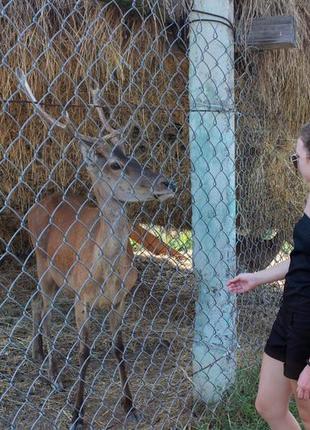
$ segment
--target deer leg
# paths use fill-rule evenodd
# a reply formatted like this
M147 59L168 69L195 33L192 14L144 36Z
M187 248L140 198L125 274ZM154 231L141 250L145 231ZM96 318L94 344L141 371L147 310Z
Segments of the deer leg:
M63 386L60 380L57 365L57 361L55 355L55 349L54 347L50 329L51 317L53 300L55 295L55 288L51 286L49 289L49 293L48 295L46 287L42 295L43 301L43 306L41 320L42 320L43 334L46 340L48 356L48 377L50 381L57 391L63 391Z
M75 315L79 336L79 376L78 387L75 399L74 411L73 413L70 430L78 430L83 428L84 404L84 390L85 386L86 372L90 359L89 334L89 313L88 306L84 303L77 301L75 304Z
M40 329L42 312L43 304L41 293L37 292L33 298L31 304L32 309L33 327L32 355L33 360L37 361L41 364L44 360L44 355L43 346L42 333Z
M123 407L127 417L137 422L141 419L140 415L137 410L133 406L132 395L130 390L126 367L124 355L124 346L122 337L121 326L125 303L122 300L122 303L116 307L111 309L109 315L110 328L112 333L113 339L112 337L114 352L119 364L119 370L120 378L122 386L122 401Z
M42 328L43 302L42 291L47 290L48 293L52 286L53 282L48 272L48 264L45 259L42 255L39 249L36 249L36 257L38 281L38 288L39 290L35 293L31 303L32 310L33 328L32 358L40 363L44 361L45 356L43 348Z

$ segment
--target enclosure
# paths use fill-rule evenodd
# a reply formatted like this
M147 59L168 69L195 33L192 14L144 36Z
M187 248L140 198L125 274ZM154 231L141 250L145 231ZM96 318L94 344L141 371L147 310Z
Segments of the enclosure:
M236 271L258 270L285 258L291 250L292 228L303 209L305 189L289 160L299 128L309 117L308 53L309 7L306 0L234 0L234 19L224 26L220 18L193 11L194 3L186 0L109 1L105 0L54 1L44 0L4 0L0 3L1 37L0 90L1 97L0 132L0 296L0 429L66 429L70 426L79 379L85 379L84 428L94 429L149 428L159 429L224 428L217 420L218 415L228 411L236 393L240 398L238 379L247 371L256 369L282 293L282 284L267 285L237 299L233 307L236 318L236 380L214 405L201 405L193 385L193 346L200 278L195 266L197 250L193 249L197 215L203 219L210 206L216 223L220 206L205 193L203 199L194 197L193 171L201 184L207 174L212 176L212 159L232 162L235 170L227 173L224 163L213 177L213 187L224 203L226 196L217 187L222 172L231 185L235 182L236 216L230 220L236 229L234 252ZM122 243L113 228L114 216L108 218L109 233L105 239L102 254L114 243L125 256L128 243L133 251L132 267L137 269L138 279L126 294L126 307L121 319L124 344L124 355L134 407L142 414L138 422L131 422L122 407L121 361L116 360L113 348L114 334L108 323L110 309L91 307L89 340L90 358L86 376L82 376L79 364L79 341L84 339L75 322L75 300L60 287L55 297L51 297L51 333L44 332L44 320L38 330L43 337L46 356L41 364L33 358L33 321L31 307L43 277L38 277L35 249L41 246L39 234L32 246L33 230L28 226L32 209L48 196L58 193L63 202L75 194L101 216L114 204L115 189L112 174L105 178L112 197L102 206L83 151L81 135L123 144L127 164L134 161L147 177L148 168L157 173L156 181L148 186L153 192L152 201L122 201L121 220L128 216L128 238ZM209 30L206 46L210 47L219 40L222 31L230 31L234 43L223 48L223 54L230 57L231 70L222 70L218 58L213 66L204 62L211 83L216 75L226 86L229 72L234 74L232 93L234 120L229 130L235 141L235 154L219 150L226 144L220 130L218 142L203 141L198 171L194 169L193 140L198 133L191 121L192 112L190 76L197 74L191 54L191 41L207 22ZM248 45L245 37L254 17L276 15L294 16L297 29L298 45L295 49L259 50ZM52 353L56 354L59 377L64 385L62 390L49 380L47 367ZM171 197L163 202L156 190L159 175L163 175ZM222 251L211 247L214 239L206 226L212 252L201 249L208 272L211 254ZM32 101L18 77L18 70L23 72L38 103ZM214 276L220 290L230 299L224 282ZM71 136L63 126L69 118L75 129ZM218 332L210 319L210 343L213 335L227 336ZM218 308L223 320L230 318L216 302L209 306ZM97 102L90 94L97 85L101 94ZM38 106L53 118L53 125L39 111ZM60 229L61 240L66 244L68 231ZM49 255L50 266L63 264ZM120 163L110 145L109 150L115 163ZM203 157L204 151L210 154L211 163ZM77 261L83 257L81 248L76 254ZM135 190L139 178L129 185ZM219 127L214 112L213 127ZM197 111L202 125L204 113ZM207 321L211 308L204 310ZM93 235L93 225L85 238ZM120 281L127 283L127 273ZM73 219L78 221L79 209ZM77 227L72 236L80 234Z

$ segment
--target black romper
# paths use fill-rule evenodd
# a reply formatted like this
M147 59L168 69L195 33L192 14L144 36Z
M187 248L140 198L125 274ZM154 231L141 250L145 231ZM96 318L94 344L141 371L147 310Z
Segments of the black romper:
M310 219L305 213L295 226L293 236L294 244L294 248L290 255L291 259L289 269L286 275L282 303L265 348L265 353L270 356L284 363L284 375L291 379L298 380L299 375L306 365L306 361L310 358Z

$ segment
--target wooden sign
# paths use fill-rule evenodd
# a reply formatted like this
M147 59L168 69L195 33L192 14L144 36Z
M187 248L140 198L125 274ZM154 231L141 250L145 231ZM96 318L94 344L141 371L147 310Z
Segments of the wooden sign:
M272 16L268 17L257 18L253 19L252 24L246 38L246 45L262 49L268 49L291 48L297 46L296 37L295 21L293 16Z

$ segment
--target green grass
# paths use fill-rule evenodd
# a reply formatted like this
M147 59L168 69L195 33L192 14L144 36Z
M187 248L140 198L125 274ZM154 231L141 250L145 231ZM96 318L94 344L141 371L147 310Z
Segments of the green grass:
M162 227L158 226L153 226L147 225L149 226L144 226L149 232L153 234L157 237L167 245L176 250L182 252L186 253L192 249L192 233L190 230L180 231L174 230L176 231L169 231ZM129 239L135 251L139 251L144 248L131 239Z
M166 230L164 227L147 225L148 226L144 226L148 231L152 233L166 244L172 248L178 251L185 253L192 250L193 243L192 238L192 232L189 230L184 230L180 231L174 230ZM284 253L289 255L293 248L292 244L286 241L282 245L281 251ZM132 240L130 240L134 250L139 251L143 249L143 247ZM273 230L266 232L264 239L271 239L275 234Z
M173 234L164 230L161 234L161 239L171 247L178 251L186 252L192 249L192 235L191 231L181 231Z
M254 405L258 386L259 370L258 366L254 368L238 371L235 385L231 394L227 395L226 399L216 408L212 414L207 414L207 416L203 418L201 424L198 428L200 430L269 430L269 426L263 421L257 413ZM295 402L292 401L290 407L291 412L298 418L298 414Z
M172 248L178 251L185 253L192 250L193 243L192 238L192 231L188 230L176 231L178 230L166 230L164 227L147 225L148 226L144 226L148 231L152 233L160 239L166 244ZM286 241L282 245L281 251L284 253L289 255L293 248L292 244ZM264 239L271 239L274 235L274 231L269 230L264 237ZM142 247L132 240L131 239L131 243L135 250L140 250L144 247Z

